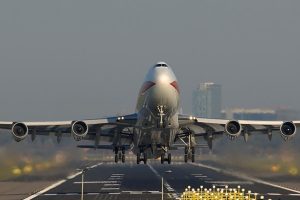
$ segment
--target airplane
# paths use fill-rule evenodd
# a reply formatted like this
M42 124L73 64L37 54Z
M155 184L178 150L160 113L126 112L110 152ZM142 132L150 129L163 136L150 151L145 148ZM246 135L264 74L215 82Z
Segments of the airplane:
M138 94L136 112L132 114L105 118L81 120L61 121L29 122L16 122L4 121L0 122L0 129L10 130L14 139L18 142L25 139L29 134L33 142L37 135L49 135L54 133L59 144L63 136L72 136L76 141L85 140L93 141L92 145L78 145L79 148L110 149L114 151L116 163L120 161L124 164L126 151L132 151L136 156L138 165L142 162L146 164L148 159L160 159L162 164L166 162L170 165L172 158L170 151L177 149L180 145L184 150L184 162L195 162L195 150L199 145L199 138L203 139L207 142L207 146L212 149L213 140L223 135L227 135L232 140L242 135L247 143L249 135L256 134L266 134L271 141L274 130L279 132L284 140L288 140L296 134L296 128L300 126L300 121L264 121L242 120L211 119L179 114L180 94L179 84L171 67L164 62L157 62L148 72L144 82Z

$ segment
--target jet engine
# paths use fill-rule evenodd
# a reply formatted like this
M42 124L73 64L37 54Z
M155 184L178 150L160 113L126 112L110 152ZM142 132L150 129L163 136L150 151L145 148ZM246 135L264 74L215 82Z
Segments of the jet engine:
M239 136L242 130L242 128L239 122L237 121L229 121L225 126L225 131L228 136L232 139L234 139Z
M71 131L73 136L76 141L78 141L82 139L87 135L88 131L88 126L85 122L81 121L76 121L72 123Z
M20 142L20 141L25 139L28 134L29 130L27 126L23 123L14 123L11 130L12 131L13 139L14 137L15 141Z
M287 140L294 136L296 132L296 127L294 123L292 122L284 122L280 127L281 136L286 140Z

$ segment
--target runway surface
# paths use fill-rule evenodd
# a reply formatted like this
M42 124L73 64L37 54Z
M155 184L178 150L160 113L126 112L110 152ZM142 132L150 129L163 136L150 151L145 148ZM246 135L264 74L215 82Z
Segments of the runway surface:
M250 190L260 195L264 195L265 199L282 200L300 200L300 191L293 190L276 185L238 173L226 171L213 166L197 163L193 164L175 163L171 165L162 165L158 162L152 162L147 165L142 164L138 165L134 163L130 164L100 163L96 163L91 166L91 169L86 172L84 176L84 199L89 200L108 199L112 200L123 199L161 199L161 178L164 177L164 199L179 199L180 195L188 185L197 189L201 184L205 187L211 187L214 185L221 187L228 185L232 187L239 185L247 191ZM65 199L63 200L79 199L81 194L81 173L79 172L53 184L36 194L25 199L28 200L50 200Z

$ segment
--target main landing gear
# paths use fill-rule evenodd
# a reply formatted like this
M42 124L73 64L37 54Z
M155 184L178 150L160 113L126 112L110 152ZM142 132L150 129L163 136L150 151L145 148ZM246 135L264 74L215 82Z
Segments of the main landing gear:
M125 147L120 147L122 148L115 147L114 151L115 153L115 163L119 163L118 162L120 159L122 163L125 163Z
M167 161L169 165L170 163L171 165L171 160L172 156L171 158L171 153L168 153L166 157L166 153L162 153L161 156L161 164L164 164L164 161Z
M142 162L143 160L144 164L147 164L147 154L141 149L139 153L137 153L137 164L140 164L141 160Z
M193 162L195 162L195 147L190 147L190 148L186 146L184 152L184 162L187 163L189 159Z

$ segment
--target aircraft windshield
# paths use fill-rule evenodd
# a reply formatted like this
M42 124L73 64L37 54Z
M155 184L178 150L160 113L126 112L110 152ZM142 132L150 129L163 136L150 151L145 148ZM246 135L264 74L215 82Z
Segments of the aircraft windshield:
M156 64L155 67L169 67L165 64Z

